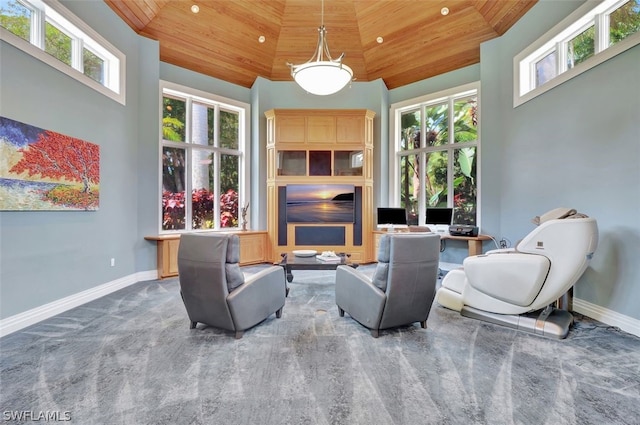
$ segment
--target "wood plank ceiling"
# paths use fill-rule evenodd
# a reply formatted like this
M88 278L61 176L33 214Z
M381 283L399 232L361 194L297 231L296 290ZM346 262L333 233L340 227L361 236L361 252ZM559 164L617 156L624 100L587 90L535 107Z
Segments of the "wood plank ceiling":
M160 41L160 60L245 87L251 87L258 76L274 81L292 81L287 63L299 64L308 61L315 51L320 23L325 23L329 48L333 59L345 52L344 63L351 67L358 82L382 79L388 88L392 89L480 62L480 43L502 35L539 0L324 0L324 14L321 0L103 0L138 34ZM199 7L198 14L191 11L192 4ZM443 6L449 9L448 16L441 13ZM265 42L258 42L263 35ZM382 36L382 44L376 40Z

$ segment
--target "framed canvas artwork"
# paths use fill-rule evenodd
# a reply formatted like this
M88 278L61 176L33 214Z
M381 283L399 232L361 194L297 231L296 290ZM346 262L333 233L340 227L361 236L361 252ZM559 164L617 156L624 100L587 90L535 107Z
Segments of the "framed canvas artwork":
M100 165L100 153L98 145L52 131L43 129L0 116L0 210L7 211L96 211L99 206Z

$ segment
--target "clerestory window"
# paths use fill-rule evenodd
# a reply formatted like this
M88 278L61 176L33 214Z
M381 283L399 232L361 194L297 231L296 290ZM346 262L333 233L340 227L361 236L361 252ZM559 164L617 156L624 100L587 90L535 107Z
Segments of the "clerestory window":
M622 52L640 43L640 0L606 0L587 2L559 24L514 58L514 107L534 98L539 95Z
M248 127L249 105L167 82L162 82L161 123L160 135L161 199L160 209L161 232L239 228L239 211L249 200L248 181Z
M0 0L0 38L84 84L125 105L125 56L96 32L58 2L54 0Z

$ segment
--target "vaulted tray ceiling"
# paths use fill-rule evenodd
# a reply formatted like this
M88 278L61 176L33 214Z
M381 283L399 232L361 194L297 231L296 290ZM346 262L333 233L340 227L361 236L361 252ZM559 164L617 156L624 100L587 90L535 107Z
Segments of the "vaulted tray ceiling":
M165 62L246 87L251 87L258 76L274 81L291 81L288 62L298 64L308 61L315 51L319 27L323 18L321 0L104 0L136 33L159 41L161 60ZM538 0L324 0L324 24L327 29L327 40L333 59L345 52L344 63L351 67L358 82L382 79L388 88L392 89L480 62L480 43L502 35L535 4ZM199 13L193 13L190 7L195 4L199 6ZM449 15L440 14L443 7L449 8ZM382 36L382 44L376 40ZM263 35L264 43L258 42Z

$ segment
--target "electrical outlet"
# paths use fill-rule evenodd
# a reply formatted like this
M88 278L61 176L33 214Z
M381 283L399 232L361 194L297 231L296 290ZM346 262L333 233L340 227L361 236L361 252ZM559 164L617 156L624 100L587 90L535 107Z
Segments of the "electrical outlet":
M114 267L115 265L115 258L111 258L110 263L111 267Z

